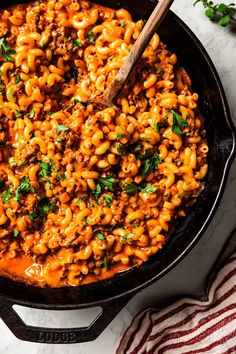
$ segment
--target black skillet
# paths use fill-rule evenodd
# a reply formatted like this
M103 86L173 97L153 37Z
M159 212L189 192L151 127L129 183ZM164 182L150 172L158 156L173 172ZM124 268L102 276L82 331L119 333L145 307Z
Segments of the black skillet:
M234 157L235 147L235 131L232 123L226 98L219 77L211 60L203 47L197 38L183 22L170 11L159 30L162 39L172 51L177 53L180 65L185 68L192 79L194 91L200 93L200 108L205 120L205 124L207 131L207 139L210 147L209 160L209 172L206 179L206 188L195 204L191 207L186 218L177 225L174 233L169 240L166 247L141 266L116 275L112 278L95 283L78 287L55 289L43 289L25 285L5 278L0 277L0 316L13 333L22 340L45 343L77 343L95 340L135 293L157 280L169 271L186 255L204 232L209 224L221 199L225 186L230 166ZM65 310L87 308L95 306L101 306L103 311L89 327L66 329L39 328L26 325L12 308L14 304L41 309L56 310ZM150 15L156 3L152 0L124 0L120 1L110 0L98 0L93 2L109 7L118 8L123 7L130 11L136 19L145 19ZM0 7L4 7L21 2L12 0L0 5Z

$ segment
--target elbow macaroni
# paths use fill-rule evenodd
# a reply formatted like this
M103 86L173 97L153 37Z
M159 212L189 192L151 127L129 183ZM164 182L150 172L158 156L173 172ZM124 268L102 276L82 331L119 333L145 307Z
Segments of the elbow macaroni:
M79 0L44 0L39 2L15 6L1 12L1 28L5 30L1 40L5 47L0 54L0 212L0 274L40 286L74 286L101 279L146 261L163 246L170 231L170 223L185 213L185 205L194 201L204 187L204 179L208 170L207 160L208 150L202 118L197 108L198 95L191 92L191 81L186 72L178 66L176 54L170 52L161 41L159 34L155 34L145 52L136 72L117 103L120 112L113 107L101 111L91 104L84 104L90 97L100 95L108 89L142 29L144 21L133 22L131 15L124 8L117 11Z

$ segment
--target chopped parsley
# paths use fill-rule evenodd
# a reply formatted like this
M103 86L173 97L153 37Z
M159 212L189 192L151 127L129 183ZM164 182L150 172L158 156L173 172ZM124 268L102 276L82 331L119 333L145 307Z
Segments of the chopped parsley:
M103 241L105 238L103 234L102 235L101 230L96 230L93 232L97 238L101 241Z
M15 85L16 85L22 81L21 77L19 76L18 76L15 81Z
M75 98L74 101L74 103L75 105L79 103L80 101L80 99L79 98Z
M20 201L22 194L27 193L34 193L34 190L30 184L30 182L29 177L25 176L20 180L20 185L16 190L15 199L16 201Z
M3 192L2 197L2 201L3 199L4 204L9 204L10 200L12 196L12 193L10 189L7 189L9 190Z
M142 193L146 193L151 194L156 192L157 191L157 187L153 185L150 183L149 183L145 186L147 187L142 188L141 191Z
M10 161L9 164L11 167L16 166L16 162L13 160L14 161Z
M6 39L7 38L1 38L0 41L0 46L2 55L4 59L9 62L14 61L14 57L13 59L12 54L16 54L16 51L12 49L9 43Z
M16 118L18 118L22 116L24 113L25 115L25 111L23 110L18 110L16 114Z
M125 235L125 234L121 236L120 242L123 243L125 243L127 239L131 239L136 235L132 233L131 233L127 235Z
M44 47L44 43L43 40L40 40L39 42L39 46L42 47Z
M66 131L67 131L70 129L64 125L58 125L58 135L62 134L61 133L61 132Z
M168 115L171 114L173 115L173 119L172 132L178 135L178 136L182 136L183 134L183 129L188 127L188 123L181 117L180 117L178 113L173 110L172 110L168 112Z
M95 36L93 32L94 31L89 30L91 31L88 31L87 36L87 38L90 43L94 43L95 41Z
M126 134L122 133L118 133L117 136L117 140L118 140Z
M79 204L83 202L83 199L80 198L76 200L76 203Z
M109 61L113 60L115 56L113 55L109 56L108 59Z
M124 187L124 192L128 195L133 195L139 190L143 193L147 193L151 194L156 192L157 188L150 183L149 183L144 187L142 188L137 185L138 184L133 183L131 184L126 184Z
M15 229L14 229L13 233L13 237L17 237L19 234L19 230Z
M96 188L92 193L92 198L96 200L97 199L98 199L105 187L107 187L109 191L113 192L113 191L115 180L113 177L109 177L110 176L106 177L101 177L98 181L96 187Z
M119 144L117 147L117 151L120 152L118 153L122 155L124 151L124 149L123 145Z
M124 190L127 195L133 195L138 191L139 187L137 184L131 183L133 184L127 184L124 186Z
M102 177L99 179L99 183L104 187L106 187L111 191L113 191L114 183L115 183L115 179L113 177L109 177L109 176L107 177Z
M158 164L162 162L162 158L160 156L157 152L158 151L147 150L144 156L141 157L142 163L140 169L140 174L143 178L147 176L150 173L158 169Z
M63 171L63 174L62 172L58 172L56 178L58 181L64 180L65 179L65 175Z
M81 42L75 39L72 39L72 48L77 47L81 47L82 46Z
M157 133L160 131L160 127L158 123L157 122L154 126L155 133L156 131Z
M110 209L113 201L113 200L112 196L107 194L105 195L104 196L104 197L106 204Z
M36 219L38 217L42 218L43 220L45 219L48 212L51 211L56 211L57 207L56 208L56 204L51 204L49 198L45 197L44 198L40 198L37 202L35 210L31 213L29 215L30 220L32 221Z
M43 162L43 161L38 163L41 168L41 170L39 172L39 176L43 177L50 176L52 173L55 167L55 165L52 159L51 158L49 163Z

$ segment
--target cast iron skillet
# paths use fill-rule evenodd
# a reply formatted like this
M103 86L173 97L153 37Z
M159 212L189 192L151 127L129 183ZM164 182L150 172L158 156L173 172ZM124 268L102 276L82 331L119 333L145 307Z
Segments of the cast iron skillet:
M89 341L96 339L128 301L135 293L158 279L173 268L190 250L193 245L197 242L211 220L222 196L230 166L232 162L235 150L235 134L226 99L219 77L211 60L203 47L197 38L177 16L170 12L159 31L162 39L172 51L176 52L180 63L187 71L192 79L194 91L200 93L200 108L205 120L205 124L207 131L207 139L210 147L209 160L209 171L206 181L206 187L201 196L190 210L186 218L178 224L166 247L139 268L135 268L119 274L112 278L95 283L78 287L55 289L42 289L24 285L5 278L0 278L0 316L15 335L22 340L45 343L75 343ZM63 310L86 308L97 306L101 306L103 311L89 327L66 329L39 328L26 325L19 317L11 306L15 304L42 309ZM124 7L132 13L135 18L147 18L155 6L155 0L124 0L120 1L112 0L95 0L95 2L105 6L116 8ZM6 6L21 1L11 0Z

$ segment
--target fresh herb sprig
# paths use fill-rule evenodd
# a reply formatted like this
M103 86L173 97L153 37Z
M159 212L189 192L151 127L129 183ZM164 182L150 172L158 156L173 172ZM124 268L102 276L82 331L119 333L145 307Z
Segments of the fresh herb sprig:
M236 19L232 16L235 12L235 4L233 3L228 4L228 5L224 3L216 4L212 1L206 0L197 0L194 2L194 6L199 3L203 3L202 4L205 10L205 14L211 21L215 22L224 27L228 26L230 24L236 24Z

